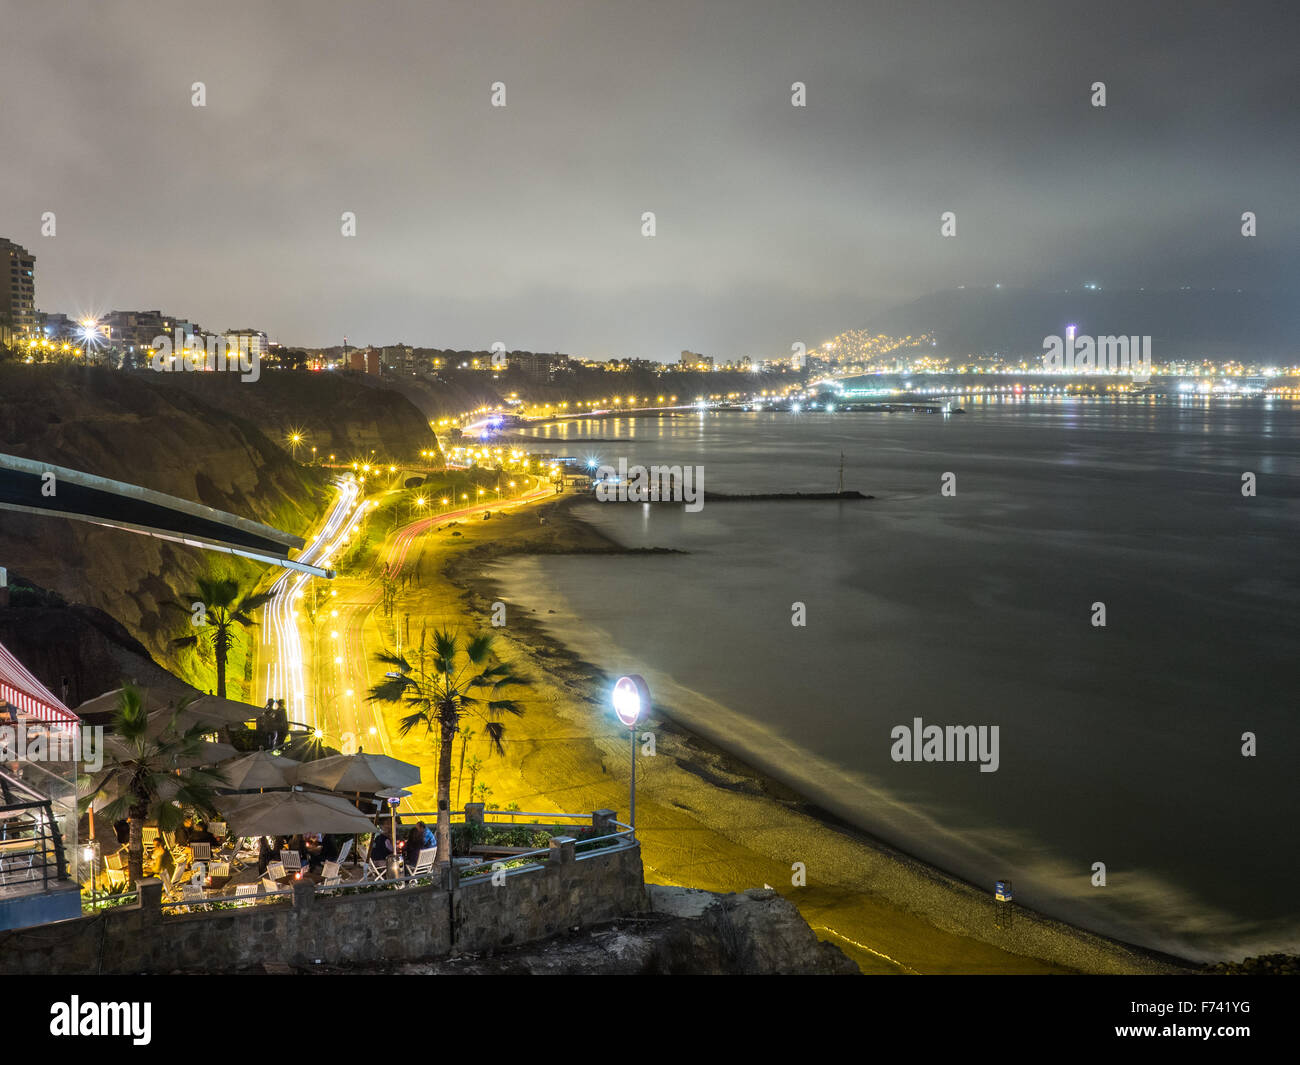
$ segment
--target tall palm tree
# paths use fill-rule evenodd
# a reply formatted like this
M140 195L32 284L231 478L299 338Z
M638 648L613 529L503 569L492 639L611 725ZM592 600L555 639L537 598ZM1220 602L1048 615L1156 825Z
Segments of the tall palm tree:
M270 592L256 593L244 589L234 577L201 577L198 581L198 590L185 595L188 604L203 603L207 621L204 631L173 640L174 647L196 646L202 634L210 639L215 652L217 676L217 696L226 697L226 668L228 656L235 638L236 627L248 627L256 624L251 613L266 604L272 597ZM179 607L188 613L191 608L187 605Z
M160 831L172 831L182 823L187 808L209 817L214 811L214 789L227 783L219 772L194 768L205 726L197 725L182 733L174 714L161 730L151 729L146 708L138 688L125 686L112 719L114 742L105 748L105 767L85 784L80 805L84 808L103 795L116 795L99 810L110 823L126 819L130 828L128 847L128 876L133 885L143 877L143 828L146 820L155 820Z
M372 687L367 698L408 707L411 712L400 719L399 734L403 737L419 727L438 742L437 810L437 840L439 864L449 864L451 857L450 830L450 790L454 739L463 717L471 713L482 718L491 749L504 755L503 739L506 731L502 715L522 715L524 709L513 699L499 697L510 687L526 687L526 682L511 673L506 665L493 661L493 637L488 634L465 636L442 629L433 632L432 653L426 657L424 633L414 665L406 656L386 650L376 654L376 660L398 674Z

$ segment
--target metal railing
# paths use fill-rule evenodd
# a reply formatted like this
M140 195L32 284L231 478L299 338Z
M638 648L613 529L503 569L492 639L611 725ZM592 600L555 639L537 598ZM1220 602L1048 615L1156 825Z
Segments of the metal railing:
M22 894L48 891L52 885L69 879L62 838L49 800L36 797L31 800L0 805L0 894Z
M500 855L471 863L457 858L455 867L458 882L465 885L492 881L483 874L501 872L508 876L531 872L543 868L553 853L553 847L547 847ZM377 879L370 875L360 880L341 880L335 883L315 883L313 890L318 895L348 895L383 889L394 889L442 881L444 866L438 865L418 875L406 872ZM164 911L174 913L210 911L215 904L225 909L292 899L296 887L291 885L274 891L261 890L249 895L205 894L200 898L187 899L172 897L163 902ZM480 822L493 827L540 831L554 829L560 832L575 825L563 825L561 821L594 823L593 813L580 814L507 810L483 810L483 817L512 818ZM620 831L574 840L575 861L630 848L637 843L632 826L612 819L609 823ZM410 827L413 820L424 820L432 829L437 817L436 811L407 811L400 815L406 823L400 827ZM388 829L389 814L370 815L380 828ZM465 824L467 815L464 811L451 811L454 823ZM545 820L526 822L513 821L517 817L533 817Z

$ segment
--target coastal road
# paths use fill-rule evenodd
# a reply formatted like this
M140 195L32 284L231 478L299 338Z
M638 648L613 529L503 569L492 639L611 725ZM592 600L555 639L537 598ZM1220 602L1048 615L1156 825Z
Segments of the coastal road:
M257 702L264 702L268 698L284 699L291 720L316 728L315 715L298 614L307 583L316 579L306 573L286 572L271 586L271 600L265 608L259 649L261 690ZM360 522L367 508L358 484L348 477L336 482L336 498L298 560L327 565Z
M379 561L369 574L316 583L317 622L314 634L303 601L313 591L304 574L282 579L272 588L276 598L267 606L262 651L270 658L263 671L265 682L261 699L284 697L292 719L320 731L322 741L349 754L359 749L375 753L391 753L392 748L381 711L365 698L370 687L382 678L383 669L372 659L379 646L394 647L406 636L395 629L399 618L387 619L375 614L382 601L381 568L386 561L394 577L413 577L411 552L421 537L436 527L460 520L479 519L487 512L502 512L555 497L551 484L533 477L533 488L513 499L472 504L412 522L394 531L380 548ZM373 503L361 500L356 483L344 482L341 494L308 549L318 558L335 558ZM313 698L313 674L319 687L319 698Z

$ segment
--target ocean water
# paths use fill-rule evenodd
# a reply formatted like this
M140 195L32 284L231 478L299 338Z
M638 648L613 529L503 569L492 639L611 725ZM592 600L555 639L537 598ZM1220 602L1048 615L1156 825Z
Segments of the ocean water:
M579 513L626 545L676 547L686 555L518 558L493 565L507 599L533 608L552 634L610 672L642 672L662 710L901 849L991 891L996 879L1012 879L1019 900L1037 909L1143 945L1205 960L1300 948L1296 831L1300 737L1295 661L1300 642L1300 410L1291 402L1183 400L972 400L965 415L708 413L659 420L607 418L533 429L539 449L608 463L688 463L705 469L705 506L584 503ZM892 730L919 719L926 725L998 726L998 768L984 773L977 762L896 762ZM874 494L871 502L708 502L708 492L833 491L843 453L844 487ZM1243 472L1256 475L1256 496L1242 495ZM1257 754L1242 756L1244 733L1254 734ZM792 625L795 603L805 604L806 626ZM955 474L955 495L940 494L946 473ZM1106 626L1093 625L1096 603L1105 604Z

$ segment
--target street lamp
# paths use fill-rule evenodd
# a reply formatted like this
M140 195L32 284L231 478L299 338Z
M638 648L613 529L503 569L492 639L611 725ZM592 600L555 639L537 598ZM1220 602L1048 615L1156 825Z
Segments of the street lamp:
M612 691L612 703L616 716L629 729L630 739L631 765L629 813L629 825L635 831L635 777L636 755L636 724L651 705L650 695L647 684L640 675L628 675L619 678Z

